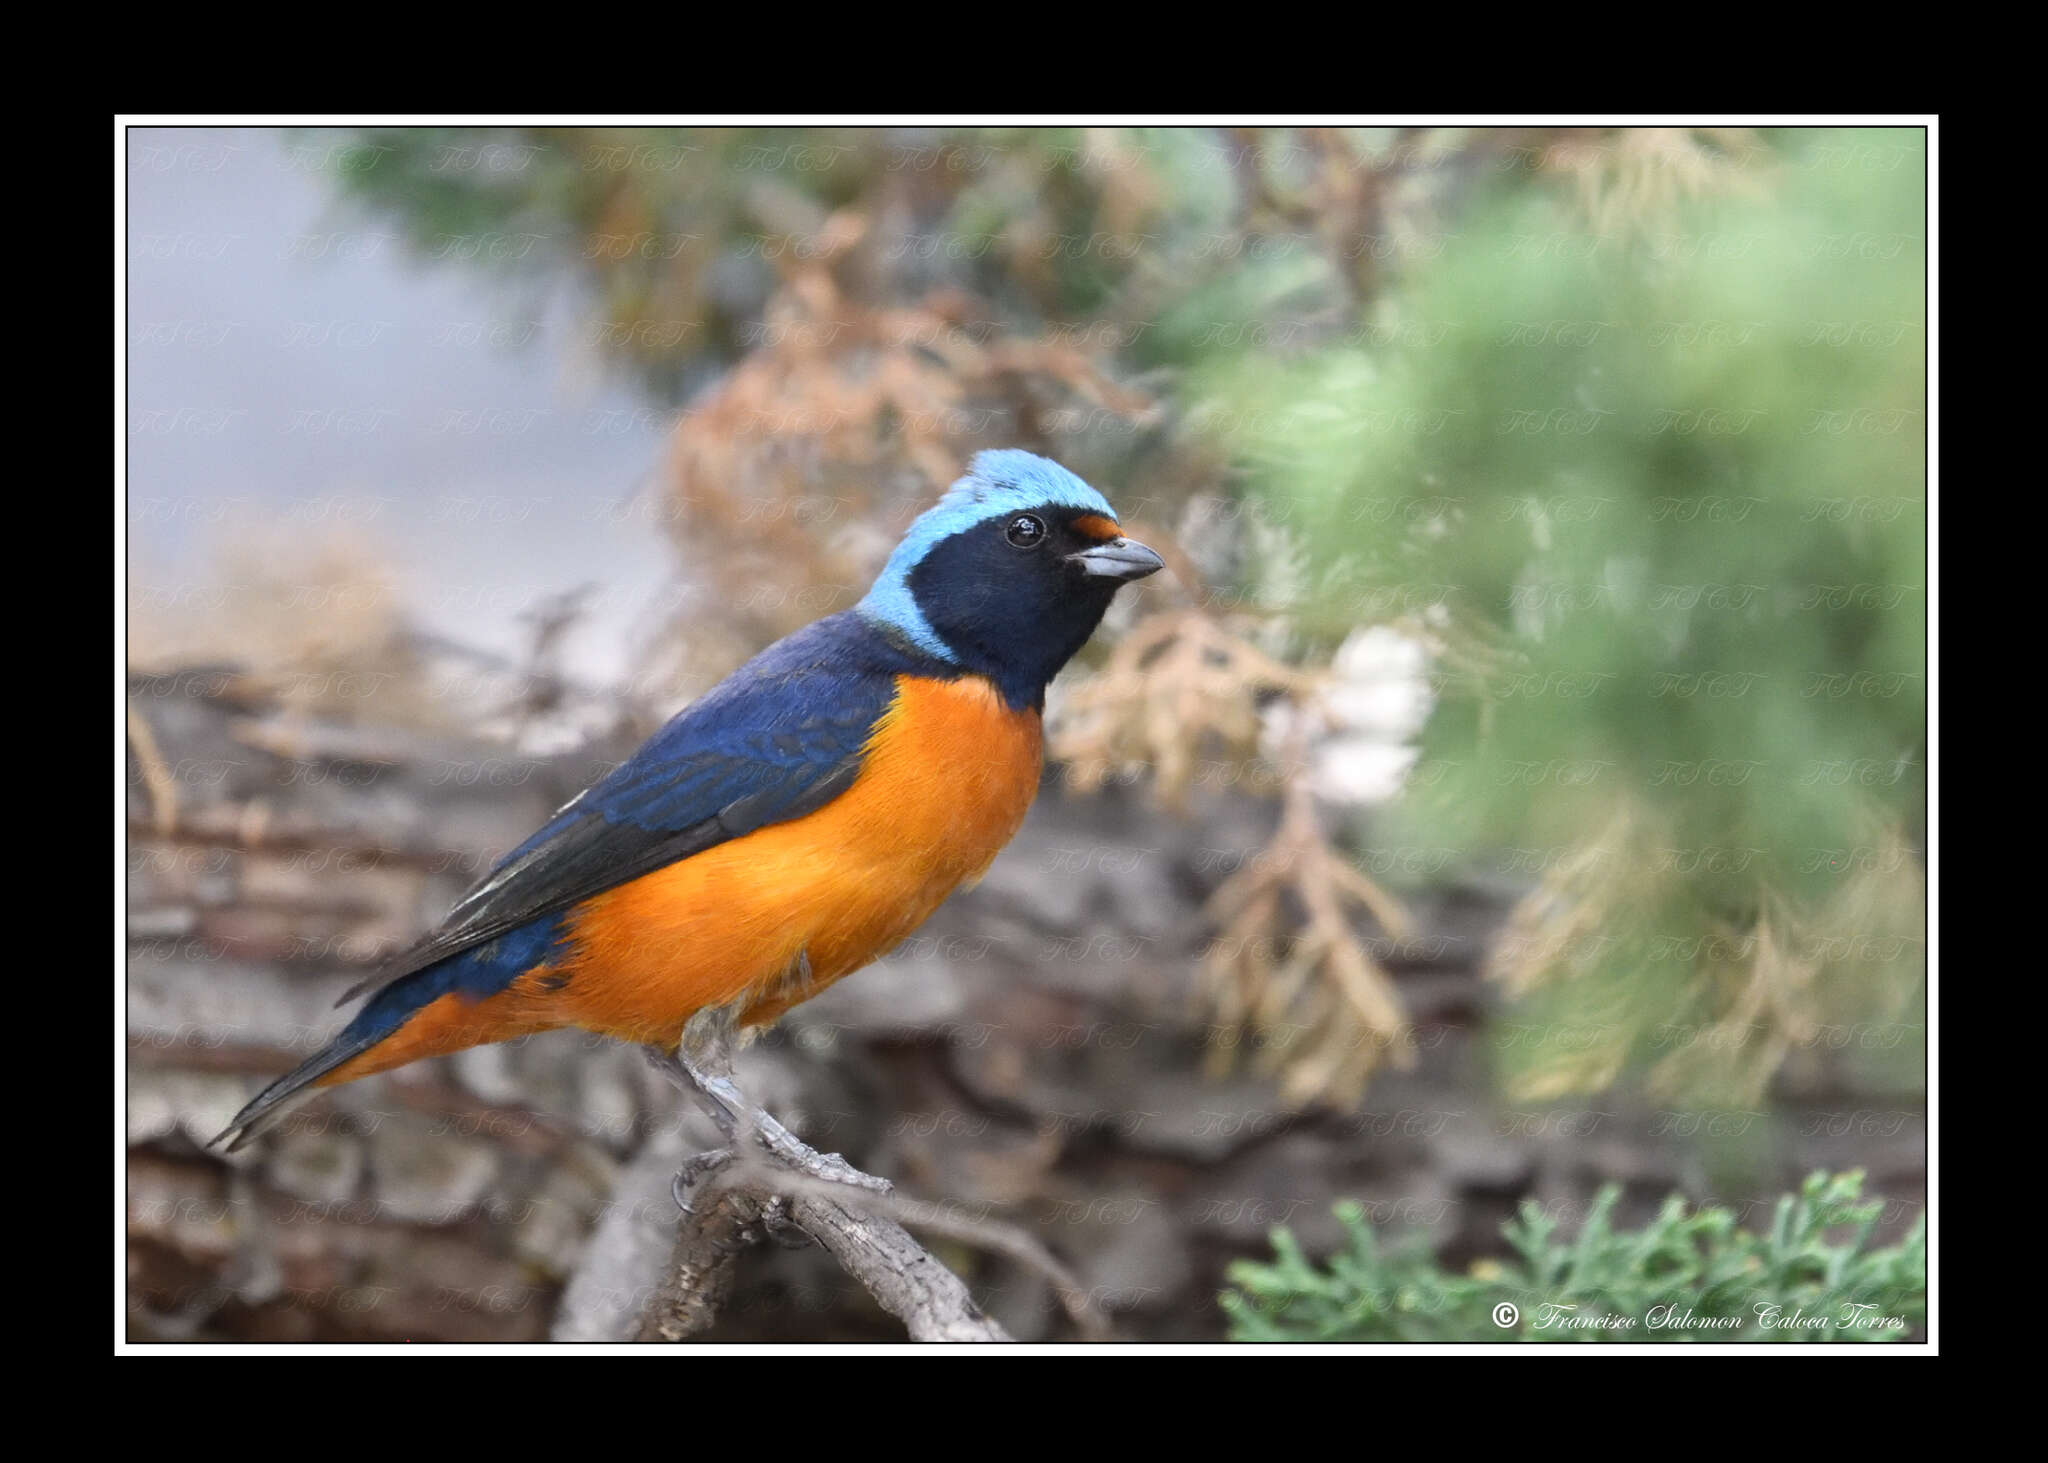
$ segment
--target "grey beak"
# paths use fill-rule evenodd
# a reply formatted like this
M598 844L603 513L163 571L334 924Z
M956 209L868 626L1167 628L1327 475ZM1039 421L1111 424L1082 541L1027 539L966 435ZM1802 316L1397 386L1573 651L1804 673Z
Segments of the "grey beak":
M1164 562L1157 553L1140 543L1121 537L1070 555L1068 561L1081 567L1087 575L1106 577L1121 581L1137 580L1164 568Z

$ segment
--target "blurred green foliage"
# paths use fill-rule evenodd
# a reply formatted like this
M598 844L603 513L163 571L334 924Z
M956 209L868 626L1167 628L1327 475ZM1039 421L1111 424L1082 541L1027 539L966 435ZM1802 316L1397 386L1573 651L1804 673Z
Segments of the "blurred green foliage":
M1560 1240L1556 1223L1531 1201L1502 1230L1514 1258L1479 1262L1464 1276L1443 1272L1419 1242L1384 1250L1356 1204L1338 1207L1349 1247L1319 1264L1310 1260L1287 1229L1274 1231L1272 1263L1240 1261L1231 1266L1232 1289L1222 1296L1233 1340L1255 1342L1491 1343L1508 1342L1733 1342L1898 1341L1926 1321L1926 1240L1924 1216L1896 1247L1867 1248L1885 1203L1860 1201L1863 1174L1816 1175L1776 1203L1768 1231L1744 1231L1730 1209L1709 1205L1692 1211L1675 1195L1641 1231L1621 1232L1610 1226L1619 1187L1603 1187L1574 1238Z
M1506 1048L1517 1086L1537 1097L1603 1086L1635 1060L1654 1060L1669 1091L1706 1100L1753 1101L1783 1055L1843 1023L1892 1023L1911 1004L1923 958L1918 844L1925 834L1925 641L1924 184L1917 133L1790 134L1746 186L1598 222L1567 194L1504 188L1385 296L1361 337L1292 353L1258 350L1208 361L1197 388L1257 503L1310 551L1314 586L1300 601L1304 622L1333 640L1364 619L1391 619L1435 646L1438 701L1410 792L1372 832L1377 845L1457 848L1467 869L1546 879L1495 959L1531 1029L1576 1031L1575 1040ZM1917 1040L1892 1046L1900 1085L1918 1083ZM1704 1033L1729 1060L1683 1060Z
M1765 761L1763 776L1679 778L1699 842L1765 849L1786 888L1820 892L1834 871L1804 854L1854 844L1853 799L1812 768L1841 761L1870 766L1855 785L1900 816L1918 817L1924 729L1924 298L1920 175L1904 168L1872 179L1835 166L1792 166L1767 198L1698 204L1657 234L1598 234L1556 197L1521 194L1444 242L1443 254L1389 300L1379 343L1219 361L1201 390L1229 420L1254 493L1318 555L1327 592L1311 606L1347 629L1387 586L1410 592L1407 609L1450 603L1484 616L1513 647L1513 674L1449 701L1431 730L1431 755L1457 763L1429 803L1429 823L1467 845L1584 834L1583 788L1554 779L1497 777L1502 765L1606 762L1642 789L1661 766ZM1737 877L1710 893L1739 900Z

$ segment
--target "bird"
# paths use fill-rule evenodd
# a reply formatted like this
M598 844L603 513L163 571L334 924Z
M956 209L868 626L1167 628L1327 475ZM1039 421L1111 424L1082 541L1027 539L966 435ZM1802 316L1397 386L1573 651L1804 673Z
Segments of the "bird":
M1057 462L1018 448L977 452L964 475L913 521L861 601L778 640L682 710L623 763L575 797L494 865L449 911L441 924L339 1002L368 998L330 1043L258 1092L212 1142L238 1149L322 1089L474 1046L570 1026L679 1055L698 1087L731 1081L688 1057L749 1039L785 1012L898 945L954 891L977 880L1018 830L1040 784L1046 686L1094 633L1120 587L1163 568L1159 554L1128 537L1104 495Z

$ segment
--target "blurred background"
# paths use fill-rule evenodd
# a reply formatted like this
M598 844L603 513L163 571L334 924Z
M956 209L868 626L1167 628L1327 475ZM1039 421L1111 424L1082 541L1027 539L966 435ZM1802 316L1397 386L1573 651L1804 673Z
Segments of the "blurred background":
M1416 1264L1481 1277L1507 1253L1500 1226L1526 1201L1572 1234L1608 1183L1617 1227L1649 1224L1668 1193L1724 1206L1752 1229L1810 1172L1865 1171L1874 1246L1912 1235L1925 1187L1925 135L1901 130L1419 129L132 129L128 135L128 1090L131 1337L162 1340L525 1340L629 1335L647 1280L630 1256L668 1219L667 1176L705 1135L633 1053L567 1032L355 1083L231 1159L200 1146L259 1085L333 1032L336 996L425 929L489 862L755 649L857 599L902 528L983 446L1031 447L1098 485L1171 568L1128 594L1049 698L1046 786L992 873L892 956L799 1009L742 1060L743 1086L807 1137L919 1196L1029 1228L1074 1270L1124 1339L1222 1339L1232 1261L1270 1259L1276 1225L1315 1258L1353 1242L1334 1204ZM901 1331L816 1249L753 1251L713 1340L894 1339ZM967 1245L935 1246L1020 1338L1073 1335L1044 1277Z

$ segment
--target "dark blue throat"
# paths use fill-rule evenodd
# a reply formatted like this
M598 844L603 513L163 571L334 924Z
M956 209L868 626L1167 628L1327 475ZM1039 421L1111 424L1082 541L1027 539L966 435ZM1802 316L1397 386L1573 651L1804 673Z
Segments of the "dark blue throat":
M1022 553L1004 540L1002 522L990 522L940 541L911 572L907 584L921 612L963 669L991 679L1012 709L1042 708L1045 687L1096 630L1118 586L1115 581L1088 575L1068 563L1054 546Z

